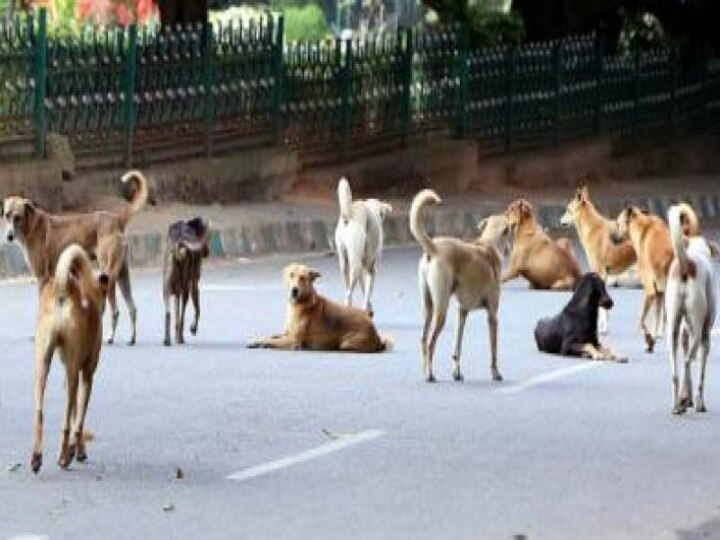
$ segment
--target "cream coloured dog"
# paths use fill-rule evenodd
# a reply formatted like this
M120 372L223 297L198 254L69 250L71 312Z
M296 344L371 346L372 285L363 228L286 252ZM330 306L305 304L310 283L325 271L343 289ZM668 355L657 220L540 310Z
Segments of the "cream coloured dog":
M483 309L487 310L490 341L490 365L492 378L496 381L502 380L497 364L497 313L499 305L501 260L497 248L483 242L471 243L448 237L429 238L423 222L423 208L429 204L438 204L442 201L433 190L423 190L417 194L413 200L410 212L410 230L423 250L418 269L419 287L424 319L421 339L424 377L429 382L434 382L433 359L437 340L445 324L450 298L454 295L458 303L458 318L453 353L453 378L457 381L463 380L460 365L462 338L467 315L472 310Z
M348 179L343 177L338 183L338 195L340 214L335 233L335 240L340 269L346 292L346 305L351 306L354 289L359 286L363 296L363 308L372 316L371 296L374 284L376 270L383 247L383 221L386 215L392 211L392 205L375 199L353 201L351 188Z
M669 270L665 295L665 307L667 319L667 340L672 373L672 398L674 414L681 414L693 405L690 363L696 355L700 354L700 373L695 406L698 412L705 412L704 394L706 363L710 351L711 333L716 314L716 297L711 258L710 246L704 238L696 234L687 236L683 233L699 231L697 218L691 207L685 204L679 204L671 207L668 211L668 218L674 258ZM682 334L683 346L683 381L680 387L677 370L677 348Z

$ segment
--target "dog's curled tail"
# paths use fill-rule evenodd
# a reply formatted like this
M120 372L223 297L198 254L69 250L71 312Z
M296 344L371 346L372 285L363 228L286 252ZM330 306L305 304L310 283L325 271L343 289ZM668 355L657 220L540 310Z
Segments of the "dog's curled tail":
M426 254L433 255L436 253L436 247L433 241L428 234L423 221L424 217L423 209L428 203L437 204L441 203L441 198L432 190L426 189L419 192L413 199L409 215L411 232Z
M683 279L686 279L689 272L689 261L685 245L683 231L683 216L692 223L692 219L688 214L688 209L697 224L697 218L692 210L688 205L678 204L669 208L668 213L668 221L670 230L673 249L675 257L678 261Z
M685 236L696 236L700 235L700 224L697 215L691 205L684 203L679 203L676 205L680 210L681 218L685 218L681 220L682 227L682 231Z
M339 181L337 191L341 218L347 223L351 219L352 209L352 193L348 179L346 177L342 177Z
M121 219L124 228L130 217L144 208L149 200L149 187L147 179L141 171L134 169L126 172L121 178L125 197L129 204L121 212Z
M87 294L94 286L94 276L92 266L88 255L78 244L70 244L61 254L58 260L55 273L55 294L56 302L60 303L67 298L75 291L79 294L81 303L84 308L87 304Z

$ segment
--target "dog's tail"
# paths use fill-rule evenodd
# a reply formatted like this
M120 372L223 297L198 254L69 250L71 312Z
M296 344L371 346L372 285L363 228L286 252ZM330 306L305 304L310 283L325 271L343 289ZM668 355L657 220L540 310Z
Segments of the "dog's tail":
M337 191L341 218L347 223L351 218L352 210L352 193L348 179L346 177L342 177L339 181Z
M129 204L120 213L123 228L125 227L131 216L143 209L146 205L150 198L148 181L142 172L138 170L129 170L122 176L121 180L125 197Z
M683 229L683 218L692 223L694 219L697 225L697 218L692 210L688 205L680 204L671 207L668 211L668 220L674 254L680 266L681 274L685 280L689 272L689 261L684 240Z
M700 235L700 225L699 220L692 206L686 203L678 203L676 206L680 209L682 229L683 234L687 237L697 236Z
M58 260L55 273L55 297L58 304L73 294L77 294L83 307L87 306L87 295L95 286L95 278L89 256L78 244L72 244L63 251ZM99 281L107 286L107 275L102 274Z
M413 199L410 211L410 229L412 234L422 248L425 253L429 255L434 255L437 249L433 241L428 234L425 228L424 221L424 214L423 210L426 205L430 203L437 204L441 203L441 198L432 190L426 189L419 192Z

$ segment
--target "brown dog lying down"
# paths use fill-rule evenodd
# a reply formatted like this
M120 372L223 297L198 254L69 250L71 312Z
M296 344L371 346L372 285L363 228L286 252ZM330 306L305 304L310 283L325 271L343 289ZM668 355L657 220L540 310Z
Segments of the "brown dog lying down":
M179 344L184 343L184 325L185 311L189 295L191 296L195 312L194 319L190 327L191 334L196 335L198 327L200 313L199 296L199 281L201 274L202 259L209 255L208 241L209 229L208 223L199 216L188 221L178 221L171 224L168 230L164 260L163 277L163 296L165 312L165 332L164 345L169 346L171 342L170 335L171 315L170 310L170 297L173 296L175 301L175 341Z
M367 313L358 309L342 306L320 296L314 289L314 280L321 276L318 272L302 264L291 264L284 269L284 279L288 296L285 331L281 334L253 341L247 345L251 348L269 348L303 350L354 351L367 353L384 351L389 348L389 342L380 337Z
M581 274L580 267L569 249L569 243L559 243L552 240L537 222L534 216L532 205L528 201L522 199L512 202L506 211L508 222L513 232L513 240L509 266L502 278L502 283L521 276L528 280L532 288L543 289L572 289Z
M95 371L98 365L102 341L102 320L108 284L107 275L95 276L87 253L78 245L74 244L66 248L60 256L54 276L44 281L40 293L40 304L35 339L35 368L34 381L35 403L34 437L30 469L37 474L42 464L44 394L52 357L57 349L65 368L66 400L63 421L62 436L58 464L66 469L73 459L83 461L87 458L84 446L84 422L87 411ZM69 441L71 427L73 442Z
M149 200L148 182L140 171L130 170L121 179L129 205L117 212L101 211L82 213L55 215L41 209L32 201L21 196L11 196L4 200L2 207L8 242L19 242L23 249L29 268L40 284L46 279L54 275L56 264L60 255L68 245L75 243L97 257L100 266L107 274L109 279L108 298L112 315L111 333L108 342L113 343L119 314L115 299L115 283L118 283L128 308L132 326L130 344L134 345L136 338L136 307L132 296L126 240L124 233L131 216L141 210Z

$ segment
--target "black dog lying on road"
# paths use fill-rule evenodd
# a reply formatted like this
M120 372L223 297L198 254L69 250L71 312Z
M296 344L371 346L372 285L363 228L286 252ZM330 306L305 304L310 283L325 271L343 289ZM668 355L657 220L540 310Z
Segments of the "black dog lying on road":
M537 323L534 334L539 351L567 356L576 356L590 358L597 360L613 360L624 363L625 358L600 344L597 331L598 312L600 307L610 310L613 306L613 301L606 290L605 283L597 273L585 273L577 282L571 299L558 316L542 319Z

